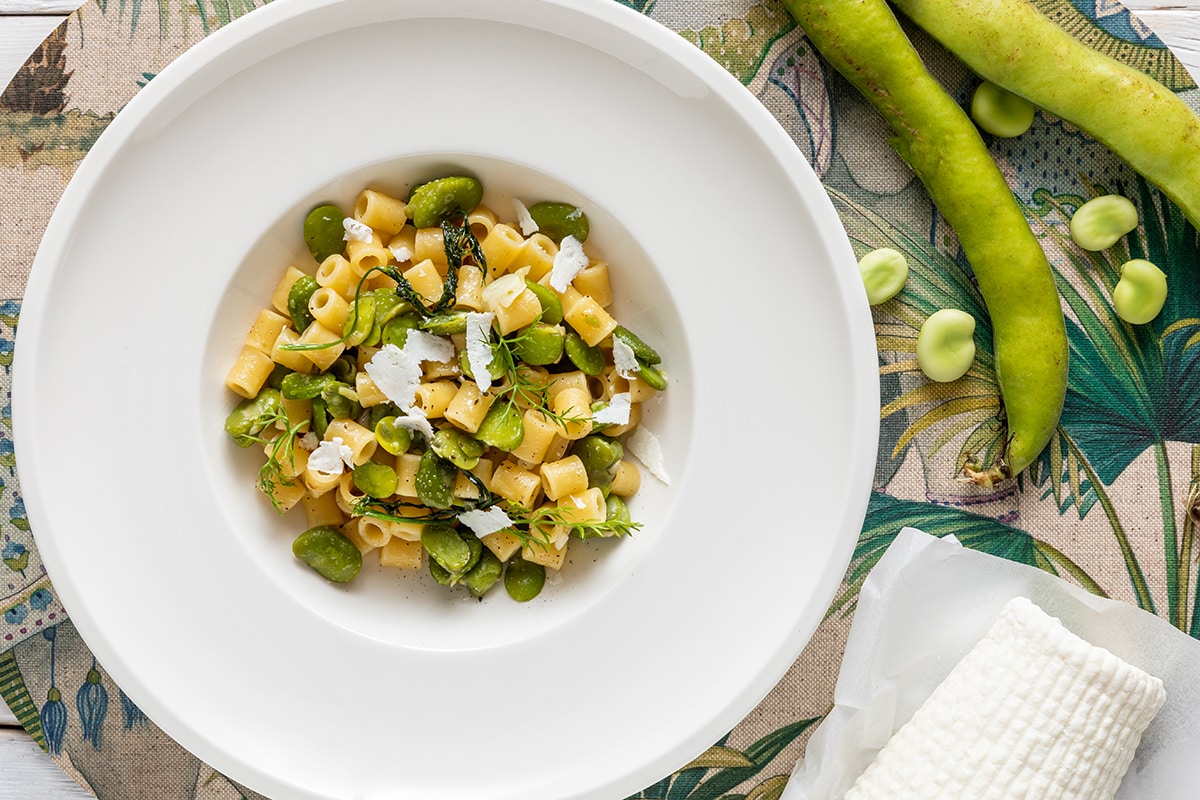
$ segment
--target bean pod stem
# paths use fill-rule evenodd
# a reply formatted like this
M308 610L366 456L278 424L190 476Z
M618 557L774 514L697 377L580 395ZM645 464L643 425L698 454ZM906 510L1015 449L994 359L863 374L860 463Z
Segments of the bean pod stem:
M1077 126L1115 152L1177 204L1192 224L1200 228L1200 119L1174 92L1140 71L1088 47L1052 21L1027 0L894 0L894 5L983 78Z
M996 371L1009 434L1001 461L994 464L967 464L966 476L983 485L1017 474L1034 461L1049 441L1058 422L1066 392L1068 352L1064 321L1052 270L1019 205L968 116L928 72L885 0L785 0L785 5L823 56L871 102L894 130L893 147L921 179L939 211L955 231L973 269L993 326Z

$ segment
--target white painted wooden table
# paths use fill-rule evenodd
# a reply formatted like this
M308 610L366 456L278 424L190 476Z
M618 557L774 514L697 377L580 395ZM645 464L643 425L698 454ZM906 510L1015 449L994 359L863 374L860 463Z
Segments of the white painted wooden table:
M0 800L85 800L91 796L70 779L45 755L19 726L11 712L0 701ZM7 85L12 76L28 56L57 25L80 4L79 0L0 0L0 91ZM1135 11L1176 54L1200 83L1200 0L1124 0L1124 5Z

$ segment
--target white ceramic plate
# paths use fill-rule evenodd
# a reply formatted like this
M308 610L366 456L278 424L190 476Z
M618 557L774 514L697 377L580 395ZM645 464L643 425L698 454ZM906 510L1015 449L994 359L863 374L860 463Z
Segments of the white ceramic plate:
M872 329L852 253L822 188L783 131L743 87L679 36L613 2L550 0L290 0L255 12L200 43L161 74L120 114L80 167L50 225L33 271L18 339L14 405L20 474L39 548L72 619L112 676L161 727L213 766L271 798L563 799L625 797L682 765L740 721L781 677L813 632L843 572L864 514L876 448L878 395ZM561 583L523 606L496 592L480 604L432 587L424 577L370 569L348 588L330 586L290 556L289 542L304 525L299 515L278 519L252 488L257 465L221 432L234 398L221 384L246 329L291 258L305 259L298 224L309 207L327 198L347 204L367 182L393 191L452 170L477 173L502 212L508 196L573 201L587 209L596 246L616 269L617 316L661 348L674 383L644 421L663 441L671 484L646 479L632 511L646 528L629 540L574 546Z

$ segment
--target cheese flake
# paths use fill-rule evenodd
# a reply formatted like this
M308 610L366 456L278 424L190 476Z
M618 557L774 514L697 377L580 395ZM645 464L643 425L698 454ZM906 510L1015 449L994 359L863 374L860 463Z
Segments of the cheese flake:
M404 245L390 246L389 249L395 259L398 263L411 262L412 256L410 249Z
M414 407L416 392L422 377L420 362L411 355L393 344L387 344L377 352L365 366L365 370L370 378L386 397L401 408L407 410ZM419 331L411 330L406 345L413 339L412 335Z
M447 338L416 329L412 329L407 332L403 352L416 362L429 361L441 363L448 363L454 358L455 350L453 342Z
M399 427L405 428L421 434L427 441L431 441L435 432L425 413L422 409L413 407L405 409L407 416L396 417L394 424Z
M311 454L307 463L307 467L317 472L330 475L338 475L343 473L345 467L353 468L353 451L343 441L341 437L334 436L330 440L322 441Z
M644 427L639 427L626 439L626 448L646 467L649 472L665 484L669 484L669 478L665 469L661 445L656 436Z
M626 425L629 421L631 410L631 396L629 392L615 394L609 399L608 404L592 415L592 422L596 425Z
M636 377L640 366L633 350L624 340L617 336L612 336L614 365L619 375L627 380L631 380Z
M523 268L517 272L504 275L484 287L482 293L483 306L490 311L510 306L526 289L525 278L528 268Z
M479 538L512 527L514 522L499 506L494 506L486 510L470 510L457 515L457 519L473 531Z
M490 369L494 356L491 346L490 337L494 316L492 312L467 312L466 317L466 349L470 370L481 393L486 393L491 385Z
M310 431L305 434L299 440L301 447L309 451L313 451L319 447L321 441L315 432Z
M513 198L512 203L522 234L527 237L539 231L539 227L535 220L533 219L526 206L518 198Z
M344 232L343 241L371 242L373 238L373 231L368 225L352 218L344 218L343 223Z
M561 241L559 249L555 255L549 281L550 285L560 293L564 292L577 275L588 266L589 262L588 258L584 252L580 241L572 235L568 235Z

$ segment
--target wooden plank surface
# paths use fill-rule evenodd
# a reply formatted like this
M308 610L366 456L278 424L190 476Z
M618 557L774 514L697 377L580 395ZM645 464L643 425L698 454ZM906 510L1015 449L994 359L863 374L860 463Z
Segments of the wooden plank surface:
M93 797L86 792L39 749L37 745L22 731L11 728L0 728L0 800L86 800Z
M60 15L50 16L5 16L3 11L6 0L0 0L0 91L7 86L12 77L32 52L64 18Z
M0 5L0 15L52 15L61 16L72 12L81 5L80 0L1 0Z

